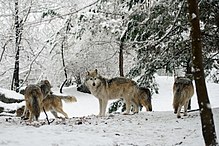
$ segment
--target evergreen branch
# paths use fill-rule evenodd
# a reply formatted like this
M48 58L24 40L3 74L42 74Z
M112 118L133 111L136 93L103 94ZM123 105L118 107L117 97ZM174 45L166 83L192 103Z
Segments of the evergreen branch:
M150 41L140 41L136 42L136 41L132 43L137 44L143 44L145 46L151 46L151 45L155 46L165 39L172 31L173 30L178 19L180 14L181 14L182 9L185 2L185 0L183 0L180 8L172 25L168 31L158 40L152 41L148 42ZM166 51L165 49L164 51Z

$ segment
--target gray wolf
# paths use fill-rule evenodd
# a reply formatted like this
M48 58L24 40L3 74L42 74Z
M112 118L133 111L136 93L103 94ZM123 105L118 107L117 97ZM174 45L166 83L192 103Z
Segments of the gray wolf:
M65 118L69 118L68 117L67 113L63 111L62 101L60 100L64 100L66 102L77 102L76 98L73 96L62 96L51 94L47 94L42 101L42 106L45 110L46 111L50 111L54 116L56 118L61 118L59 117L58 117L57 112L63 114Z
M62 101L60 100L64 100L66 102L75 102L77 101L75 97L73 96L62 96L54 95L51 90L51 86L52 87L49 81L47 80L42 80L36 85L33 86L38 87L39 91L38 92L42 95L42 99L39 104L40 108L40 112L42 112L44 108L45 111L49 111L53 114L55 118L59 118L57 112L62 114L66 117L64 118L68 118L68 114L63 111ZM26 108L27 107L26 105L22 118L23 118L27 117L29 113L29 108ZM29 90L25 90L25 95L26 93ZM20 110L22 110L21 108Z
M43 98L46 97L47 94L51 94L52 93L51 89L52 87L49 81L47 80L41 80L38 84L34 85L31 85L31 87L35 86L36 87L41 88L37 90L39 90L38 93L39 95L39 92L42 94ZM21 118L25 120L28 119L29 119L29 114L30 116L29 110L25 105L24 111L23 108L20 108L19 111L20 113L23 109L23 113L21 117ZM23 92L24 95L27 94L25 95L29 94L25 92L29 92L30 89L29 88L25 88L25 90ZM41 105L42 100L40 103Z
M39 85L44 96L42 103L42 107L45 111L49 111L53 114L55 118L59 118L57 112L62 114L66 118L68 118L68 116L66 112L64 112L62 102L61 100L64 100L66 102L75 102L77 101L75 97L73 96L64 96L58 95L60 96L53 94L53 92L51 90L52 87L49 81L47 80L41 80L39 84L37 85Z
M137 98L138 91L138 87L136 83L130 79L125 78L121 77L111 78L113 79L107 79L103 77L98 73L97 69L93 70L95 71L88 71L85 78L85 84L93 95L99 100L99 116L105 116L106 109L108 101L108 100L115 99L123 98L125 100L126 106L126 110L124 114L129 114L130 112L131 105L133 105L135 110L134 112L138 112L139 109L136 101L138 101L138 100L134 98Z
M173 103L174 113L177 114L177 118L181 118L180 113L182 106L184 106L184 116L188 115L187 114L187 110L189 101L193 95L194 93L194 89L193 84L191 79L184 77L176 77L174 82L173 89L173 94L174 98L173 99Z
M152 111L152 107L151 100L152 99L150 90L147 88L143 87L139 87L138 90L137 96L135 96L134 101L139 105L141 105L145 107L147 111Z
M52 93L51 89L52 87L49 81L47 80L41 80L40 83L36 84L40 87L42 93L43 93L44 98L47 94Z
M23 116L26 116L28 111L29 113L29 122L33 122L32 121L34 117L37 122L40 115L41 109L41 104L43 99L43 95L39 86L35 85L28 85L25 89L25 93L24 95L26 104L25 107L23 114Z

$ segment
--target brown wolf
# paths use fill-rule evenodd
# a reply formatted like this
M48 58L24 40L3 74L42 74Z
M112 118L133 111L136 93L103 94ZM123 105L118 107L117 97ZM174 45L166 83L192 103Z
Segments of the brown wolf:
M188 103L192 96L193 96L194 92L194 88L192 82L193 81L188 78L184 77L176 77L175 80L173 87L173 96L174 94L173 103L174 113L176 114L177 112L177 118L181 118L180 113L182 106L184 106L184 116L188 115L187 114Z
M42 103L42 107L46 110L44 111L51 111L51 113L56 117L54 118L59 118L57 114L57 112L62 114L66 117L64 118L68 118L67 112L66 114L63 110L62 103L61 99L62 99L66 102L75 102L77 101L75 97L73 96L60 96L52 94L47 94L47 96L43 99Z
M33 86L36 86L40 88L40 91L37 92L41 92L42 96L43 94L43 99L47 94L51 94L52 93L51 89L52 87L49 81L47 80L42 80L37 84ZM21 118L25 120L29 118L29 109L25 107L23 111L23 113L21 117ZM25 89L23 93L24 93L24 96L26 92L27 92L29 91ZM21 111L22 111L22 108L18 109Z
M32 122L32 120L34 117L37 122L40 115L41 109L41 103L43 99L43 95L40 88L36 85L28 85L25 90L25 94L24 95L26 103L26 105L24 111L23 116L27 116L26 115L29 110L29 121Z
M137 96L135 96L134 101L135 102L139 105L141 105L145 107L147 111L152 111L151 97L151 93L149 89L144 87L139 87L138 90Z
M138 99L134 99L138 94L138 87L136 83L130 79L119 77L114 78L110 79L107 79L98 74L97 69L93 70L95 71L88 71L85 80L85 84L93 95L98 98L99 102L99 110L100 108L99 115L101 116L105 116L106 107L107 107L108 100L122 98L125 100L126 106L126 110L125 114L129 114L130 112L131 104L133 104L135 111L133 112L138 112L138 105L135 101Z

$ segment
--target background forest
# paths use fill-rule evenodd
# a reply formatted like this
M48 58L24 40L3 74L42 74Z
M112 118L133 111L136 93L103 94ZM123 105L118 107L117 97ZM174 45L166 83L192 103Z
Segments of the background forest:
M95 0L37 0L16 0L10 1L0 0L0 44L2 49L0 51L0 77L1 87L17 90L24 85L31 83L35 83L42 79L48 79L54 87L60 87L64 82L66 86L75 82L80 85L87 70L97 68L105 77L126 76L136 79L139 85L149 87L155 92L159 89L154 78L155 73L175 73L181 75L188 73L192 73L192 68L190 28L188 17L188 10L185 0ZM205 74L207 79L219 84L219 1L215 0L207 1L199 0L202 40L202 44Z

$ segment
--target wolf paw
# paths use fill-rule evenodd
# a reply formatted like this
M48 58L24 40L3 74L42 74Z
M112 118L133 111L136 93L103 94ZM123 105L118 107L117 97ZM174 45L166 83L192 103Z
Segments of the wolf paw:
M179 115L177 115L177 118L181 118L181 116Z
M187 113L184 113L184 116L187 116Z

